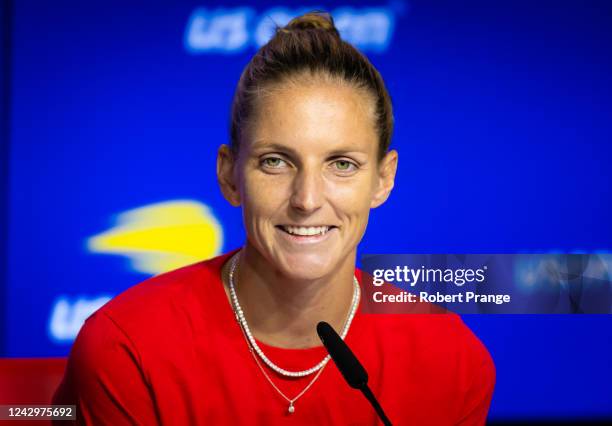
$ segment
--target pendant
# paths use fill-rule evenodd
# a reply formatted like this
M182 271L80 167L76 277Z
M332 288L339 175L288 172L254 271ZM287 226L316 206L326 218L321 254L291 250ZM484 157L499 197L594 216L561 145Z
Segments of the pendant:
M288 407L288 412L289 414L293 414L295 412L295 408L293 404L293 402L290 402L289 406Z

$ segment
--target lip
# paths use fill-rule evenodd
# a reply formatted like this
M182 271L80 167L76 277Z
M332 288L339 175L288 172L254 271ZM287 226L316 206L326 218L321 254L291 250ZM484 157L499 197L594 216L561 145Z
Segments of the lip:
M300 244L314 244L318 243L323 242L330 238L333 232L337 231L337 227L333 226L323 235L316 235L302 236L291 234L283 230L281 226L276 226L277 231L281 234L283 238L290 242Z

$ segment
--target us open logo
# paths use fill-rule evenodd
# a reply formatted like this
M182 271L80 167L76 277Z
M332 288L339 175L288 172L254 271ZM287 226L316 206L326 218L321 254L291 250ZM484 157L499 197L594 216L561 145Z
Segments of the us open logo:
M275 7L259 14L252 7L222 8L211 10L202 7L194 10L188 20L184 35L184 47L190 54L207 54L211 53L232 54L239 53L250 47L258 48L265 44L272 36L276 27L286 25L291 19L316 8L291 9L284 7ZM394 7L380 7L358 8L345 7L334 10L331 14L343 39L365 52L381 53L387 50L394 32L396 19L402 8Z

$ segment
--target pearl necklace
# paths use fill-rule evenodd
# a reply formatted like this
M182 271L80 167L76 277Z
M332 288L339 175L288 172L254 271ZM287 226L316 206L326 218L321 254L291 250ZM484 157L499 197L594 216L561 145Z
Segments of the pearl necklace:
M266 379L271 385L289 404L287 408L287 413L292 415L295 411L295 403L307 390L311 388L314 383L319 377L323 371L327 363L319 370L313 378L303 390L293 398L290 398L285 395L272 380L267 372L263 368L254 351L252 346L249 345L249 350L254 360L259 368ZM241 328L243 335L247 341L247 345L249 342L243 329Z
M231 260L229 275L229 288L235 314L239 323L251 346L257 354L271 369L284 376L289 377L303 377L314 373L324 367L331 357L328 355L314 367L300 371L292 371L286 370L276 365L268 358L257 344L252 334L248 325L242 309L239 303L234 284L233 278L240 252L237 252ZM353 278L354 291L350 311L341 333L341 338L345 339L356 311L359 304L360 296L360 286L355 276Z

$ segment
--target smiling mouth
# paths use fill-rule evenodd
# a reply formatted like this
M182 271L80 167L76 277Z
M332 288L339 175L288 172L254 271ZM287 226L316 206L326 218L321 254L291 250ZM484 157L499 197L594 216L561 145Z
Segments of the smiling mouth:
M311 226L305 227L301 226L277 225L277 229L278 228L291 235L298 236L320 236L324 235L332 229L336 228L336 226L325 226L327 225L319 226Z

